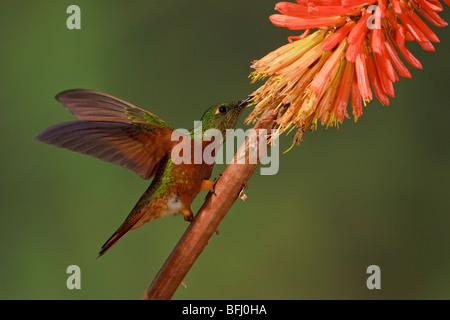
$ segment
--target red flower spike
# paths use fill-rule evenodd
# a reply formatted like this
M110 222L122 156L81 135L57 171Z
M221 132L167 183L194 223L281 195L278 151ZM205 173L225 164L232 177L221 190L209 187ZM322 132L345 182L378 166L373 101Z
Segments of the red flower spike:
M405 41L416 41L424 50L434 51L433 43L439 43L439 39L427 24L425 19L435 26L443 27L448 24L437 14L444 8L438 0L296 0L297 3L279 2L275 8L281 13L269 16L273 24L293 30L308 29L303 35L288 38L291 46L277 49L252 65L255 70L251 75L254 81L269 77L265 84L253 93L255 109L247 119L247 123L253 120L260 114L273 110L279 111L277 122L279 133L297 126L294 142L299 142L304 131L309 127L315 130L319 121L326 126L338 126L347 116L347 106L350 101L355 122L362 116L364 105L375 97L384 105L389 105L389 97L395 97L394 84L400 77L411 78L411 74L400 56L415 68L421 69L422 65L405 46ZM372 4L377 5L375 10L367 11ZM317 29L310 36L309 29ZM446 4L450 4L450 0L444 0Z
M322 49L326 51L332 50L332 49L346 37L353 27L354 27L355 23L352 19L345 24L345 25L340 28L326 39L322 44Z

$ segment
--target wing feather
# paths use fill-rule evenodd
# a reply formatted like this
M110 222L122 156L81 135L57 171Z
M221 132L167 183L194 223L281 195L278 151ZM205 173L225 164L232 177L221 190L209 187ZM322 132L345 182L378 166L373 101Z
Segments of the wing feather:
M155 115L130 103L104 93L92 90L82 89L71 89L59 93L55 98L60 102L79 120L114 121L125 122L142 123L174 130L174 128L164 121Z
M137 107L127 102L107 94L91 90L81 89L72 89L60 93L55 97L79 120L55 125L43 131L35 139L40 141L73 151L92 156L97 158L132 170L145 179L152 177L160 161L171 149L173 145L171 137L174 128L152 113Z
M171 135L171 130L164 128L157 130L147 131L137 128L135 124L120 122L92 121L81 121L81 120L58 124L43 131L36 137L36 140L100 159L132 170L145 179L149 179L154 173L158 164L165 154L170 153L172 142L170 139Z

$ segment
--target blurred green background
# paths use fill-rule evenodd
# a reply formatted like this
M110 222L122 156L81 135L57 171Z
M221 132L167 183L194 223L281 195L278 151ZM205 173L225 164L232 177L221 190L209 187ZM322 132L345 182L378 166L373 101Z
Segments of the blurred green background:
M250 61L259 58L286 42L286 37L297 33L274 27L268 20L276 1L245 0L221 1L28 1L0 3L0 109L1 176L0 299L139 299L187 227L181 217L160 219L130 233L103 257L95 259L101 246L122 222L149 184L130 171L98 160L36 142L32 138L45 127L74 119L53 97L59 92L71 88L87 88L106 92L152 111L176 127L190 128L209 105L243 98L258 87L249 83ZM436 53L423 52L415 43L408 46L424 65L424 70L409 68L414 77L395 84L396 96L388 107L372 101L358 123L346 119L340 130L319 128L318 132L306 134L302 145L281 156L279 173L273 176L254 175L248 184L248 202L237 201L219 227L220 235L214 236L185 279L188 288L180 287L173 298L183 299L450 299L449 131L449 29L433 28L443 43L436 45ZM72 3L81 7L82 30L68 30L66 9ZM368 290L366 268L373 263L381 268L381 290ZM73 264L81 267L81 290L68 290L66 268ZM282 136L281 151L289 147L291 138ZM191 207L195 213L204 198L202 193ZM225 165L217 165L214 175L224 170ZM450 21L448 7L441 16Z

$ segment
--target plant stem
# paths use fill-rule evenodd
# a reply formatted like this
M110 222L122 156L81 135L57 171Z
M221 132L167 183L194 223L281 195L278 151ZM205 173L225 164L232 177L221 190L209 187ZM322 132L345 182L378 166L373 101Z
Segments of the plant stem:
M214 188L215 194L210 194L201 208L163 265L144 295L142 299L147 300L166 300L171 298L200 254L203 250L220 223L237 198L258 165L263 154L258 155L257 161L248 161L249 155L252 151L248 148L250 139L255 139L259 133L261 133L260 129L265 129L268 133L273 126L275 113L268 112L260 118L247 138L236 154L233 163L229 164ZM236 163L237 158L239 162L243 162L241 155L245 155L245 164ZM267 145L267 136L264 134L264 141Z

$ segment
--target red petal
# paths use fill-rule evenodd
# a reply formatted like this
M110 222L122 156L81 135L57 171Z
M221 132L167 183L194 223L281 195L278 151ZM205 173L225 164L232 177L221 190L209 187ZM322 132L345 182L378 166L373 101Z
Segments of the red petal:
M397 31L395 35L395 40L394 42L398 50L409 64L414 67L422 70L422 66L419 60L418 60L408 51L404 45L405 37L405 32L402 28L398 30Z
M364 54L365 53L359 53L357 57L356 56L355 67L359 91L363 100L367 101L373 99L372 93L369 82L367 70L366 61Z
M388 39L387 39L383 42L385 43L386 53L389 55L391 62L397 71L400 75L401 76L406 78L410 78L412 77L409 71L403 63L397 54L396 50L393 47Z
M380 7L378 7L375 12L375 25L373 29L372 30L372 40L371 42L372 50L378 54L382 54L382 46L381 25L381 12L379 8Z
M364 1L358 0L342 0L341 3L343 7L352 7L350 8L357 7L361 7L369 5L374 3L378 1L376 0L362 0Z
M427 11L432 12L440 12L443 10L442 6L438 6L431 3L425 0L416 0L414 1Z
M370 15L367 11L365 11L359 20L351 31L348 37L348 40L349 44L353 44L359 42L361 38L364 38L367 30L367 20L369 19Z
M340 28L326 39L322 44L322 49L326 51L332 50L338 43L342 41L347 34L348 34L355 24L354 20L349 20L345 25Z
M345 8L341 6L314 6L310 5L309 7L309 11L311 15L322 16L344 15L351 16L355 16L360 15L361 11L359 8Z
M392 0L392 7L394 12L397 16L401 14L402 14L402 10L400 4L400 0Z
M389 64L392 69L392 66L389 61L387 61L387 57L383 55L384 56L380 56L375 54L373 58L375 65L379 82L381 85L383 92L389 96L394 97L395 92L394 94L393 82L395 82L395 72L393 70L394 74L392 74L392 82L390 77L386 72L385 68L386 60Z
M303 5L307 6L309 4L313 4L321 6L337 6L341 5L341 0L296 0L297 3Z
M386 10L386 0L378 0L378 4L377 11L378 9L380 10L381 18L385 18Z
M382 48L381 46L382 54L374 54L375 61L378 68L377 69L382 72L381 73L385 75L390 82L395 82L395 72L387 54L386 55L385 49L384 42L382 42Z
M324 17L307 19L282 15L278 14L273 14L269 18L274 25L281 27L286 27L291 30L298 30L311 28L315 28L335 26L340 26L344 24L346 19L345 17L339 16Z
M427 11L422 8L417 8L418 12L431 23L436 26L439 27L444 27L448 25L448 23L441 18L437 13Z
M380 83L374 61L373 60L372 56L368 53L367 60L367 67L371 83L375 93L376 98L382 103L382 104L387 105L389 104L389 100L388 98L383 91L383 90Z
M433 4L434 5L435 5L441 9L443 9L443 7L441 3L440 4L439 0L429 0L429 2Z
M339 5L339 6L328 5L324 6L318 6L313 3L309 3L306 5L302 5L296 4L289 2L280 2L275 5L275 10L279 11L280 13L288 16L292 16L304 18L309 18L313 16L324 16L347 15L352 16L361 14L359 8L345 8Z
M422 48L427 51L431 51L434 52L435 50L432 44L422 32L418 26L405 14L404 13L400 15L399 16L401 22L405 25L408 30L413 36Z
M293 40L300 40L304 38L309 35L310 31L310 29L305 30L300 36L289 36L288 38L288 42L291 43L295 41Z
M351 91L351 100L352 112L355 118L355 122L359 117L361 117L363 112L362 109L362 99L361 95L359 91L358 85L356 77L356 74L354 74Z
M327 60L324 65L314 79L310 85L309 89L315 93L317 97L321 97L323 95L325 86L330 80L330 76L332 72L336 67L338 63L342 57L347 46L347 41L344 39L337 48Z
M433 42L438 43L440 42L439 38L437 36L426 24L418 15L413 12L410 16L411 20L413 21L426 37L428 39Z
M347 62L341 79L336 99L336 102L333 109L337 119L341 122L344 120L344 116L348 118L348 116L346 108L348 103L351 90L352 86L354 70L354 64L350 62Z
M276 4L275 9L279 12L284 15L300 17L306 17L310 16L309 12L308 11L308 6L304 6L296 4L289 2L280 2Z

